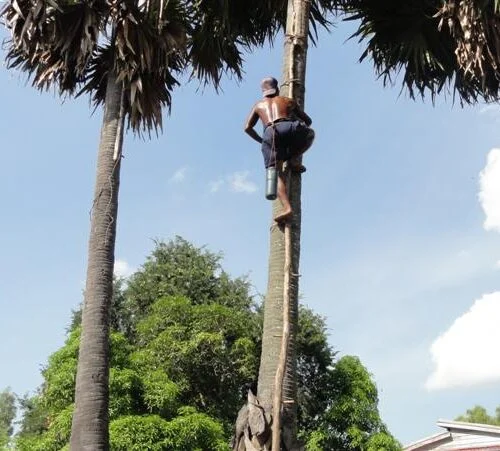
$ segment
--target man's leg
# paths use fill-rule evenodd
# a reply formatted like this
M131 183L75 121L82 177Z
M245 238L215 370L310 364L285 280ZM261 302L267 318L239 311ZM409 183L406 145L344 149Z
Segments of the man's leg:
M283 161L276 161L276 168L278 172L278 176L277 195L283 207L282 213L278 215L274 218L276 222L280 223L284 222L289 219L292 215L292 210L290 202L287 193L286 188L286 184L285 175L283 171Z
M302 173L306 171L305 167L302 163L302 157L305 152L310 148L313 142L315 137L315 133L313 129L308 128L306 135L303 140L303 145L296 150L295 155L289 160L291 169L293 171Z

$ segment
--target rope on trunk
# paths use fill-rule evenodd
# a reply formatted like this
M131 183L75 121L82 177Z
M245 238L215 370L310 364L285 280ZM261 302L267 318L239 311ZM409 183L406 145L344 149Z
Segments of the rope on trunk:
M284 228L285 240L285 253L284 276L283 299L283 327L279 359L275 379L275 385L273 401L273 416L272 439L272 451L280 451L281 447L281 414L282 396L284 376L286 366L289 342L290 334L290 280L291 258L291 227L290 223L286 223Z
M120 103L119 118L117 126L117 130L115 139L114 148L113 160L116 162L121 155L122 151L122 145L123 129L125 114L125 94L123 82L122 83L121 90Z

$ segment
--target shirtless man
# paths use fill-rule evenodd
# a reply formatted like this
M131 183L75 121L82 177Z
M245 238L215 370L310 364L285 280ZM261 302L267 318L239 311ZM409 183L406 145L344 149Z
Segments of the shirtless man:
M276 222L281 223L291 218L293 212L290 203L286 190L286 185L283 172L283 162L288 161L292 171L302 172L306 170L301 161L301 155L311 147L315 135L313 130L309 127L312 122L311 118L299 108L296 102L290 98L279 96L278 81L271 77L267 77L261 83L263 98L254 105L245 125L245 132L256 141L262 144L262 151L266 168L275 166L279 174L277 194L283 208L283 212L274 218ZM253 128L260 119L264 127L262 138Z

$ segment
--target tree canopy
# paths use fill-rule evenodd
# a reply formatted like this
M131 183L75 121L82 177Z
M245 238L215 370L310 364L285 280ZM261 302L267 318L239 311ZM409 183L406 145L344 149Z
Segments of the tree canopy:
M310 434L308 450L324 450L328 449L342 451L354 450L373 451L397 451L401 449L399 442L392 437L380 417L378 410L378 391L369 373L356 356L344 356L336 362L334 368L329 374L329 401L316 429Z
M461 421L471 423L475 423L488 424L498 426L500 426L500 406L497 407L495 411L495 415L490 415L484 407L477 405L472 408L467 410L465 414L460 416L456 418L456 421Z
M126 281L116 281L113 305L114 330L111 335L110 412L110 439L112 450L227 450L235 418L248 389L255 387L261 344L262 312L246 278L232 278L221 266L221 256L177 238L169 242L158 242L142 267ZM328 342L324 320L307 308L301 306L298 341L299 391L300 406L299 419L300 434L311 450L329 449L346 450L396 450L400 447L388 432L379 416L377 390L369 374L357 358L347 356L337 360ZM64 346L51 355L43 372L44 381L37 394L22 401L23 418L16 445L20 451L46 451L66 449L70 433L80 328L78 311L76 312Z
M0 392L0 450L5 450L9 443L13 432L13 425L17 410L16 405L16 395L8 388L7 388Z

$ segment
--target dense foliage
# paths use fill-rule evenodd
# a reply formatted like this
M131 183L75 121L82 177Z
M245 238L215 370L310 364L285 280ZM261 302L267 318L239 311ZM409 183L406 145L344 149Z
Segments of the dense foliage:
M219 256L178 238L170 243L158 243L147 261L127 282L117 280L113 302L113 331L111 335L110 424L111 446L113 450L218 450L227 450L235 418L248 388L255 385L258 370L262 317L259 306L250 293L250 286L246 278L233 278L222 269ZM377 390L368 373L356 357L345 357L335 362L335 353L329 348L324 320L307 308L301 307L298 342L300 425L301 435L312 451L321 449L390 451L401 449L382 423L377 410ZM16 447L22 451L48 451L66 449L70 434L79 338L79 312L75 312L65 345L51 356L43 372L44 382L38 393L22 401L23 419Z

